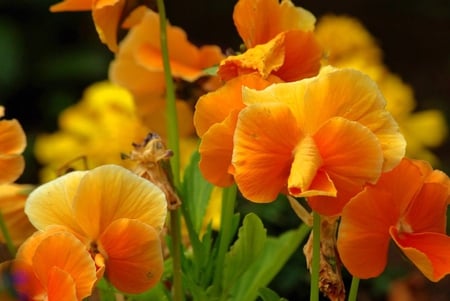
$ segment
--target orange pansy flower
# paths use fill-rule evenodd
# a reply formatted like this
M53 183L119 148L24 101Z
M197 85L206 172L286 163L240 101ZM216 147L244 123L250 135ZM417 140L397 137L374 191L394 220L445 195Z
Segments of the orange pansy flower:
M246 86L255 89L262 89L270 85L270 81L262 79L258 74L254 73L237 77L229 81L223 86L217 90L204 95L197 101L194 117L194 124L201 141L199 151L201 155L200 168L203 175L207 180L216 185L223 187L228 186L234 183L233 177L230 171L233 146L233 136L236 124L238 114L245 106L242 100L242 87ZM270 78L275 82L276 78Z
M405 158L399 165L389 172L383 174L378 182L374 185L367 185L364 190L353 198L343 210L339 229L337 246L342 262L352 275L361 278L368 278L377 276L384 271L387 261L388 246L391 238L402 251L430 281L438 281L450 272L450 237L446 235L446 215L448 203L449 191L448 178L443 182L443 174L439 172L439 177L435 178L436 172L430 170L426 163Z
M265 79L269 74L273 74L285 81L292 81L316 75L320 68L320 61L322 57L322 51L313 33L315 18L311 13L299 7L295 7L290 0L284 0L280 3L276 0L241 0L235 6L233 17L236 27L245 44L247 51L240 55L230 56L220 63L218 74L223 80L228 80L236 76L257 71Z
M15 245L19 245L32 234L37 230L32 226L24 212L24 208L26 199L34 187L33 185L15 184L7 184L3 185L0 185L0 211L12 240ZM0 242L6 243L2 234L0 234Z
M244 89L242 98L247 107L240 112L234 135L234 148L232 158L235 181L245 197L256 202L269 202L274 200L281 191L297 197L309 197L309 203L314 210L325 215L338 215L348 200L359 191L366 182L374 183L383 171L391 170L404 155L405 142L393 118L385 109L385 101L373 81L367 76L355 70L347 69L335 69L328 66L317 77L296 82L274 84L260 91Z
M137 2L125 0L65 0L52 6L49 9L53 12L74 11L92 11L92 15L97 32L102 42L107 45L110 50L115 52L117 49L117 37L123 18L140 4Z
M113 165L104 165L89 171L78 171L70 173L39 187L30 194L26 204L25 211L33 225L38 229L45 229L49 226L56 225L64 226L75 234L85 245L94 259L99 269L97 273L100 277L104 272L109 281L119 290L129 293L139 293L147 290L157 283L162 275L163 263L161 245L159 234L163 226L166 215L166 202L163 192L153 184L146 180L121 167Z
M12 275L16 280L14 284L15 289L22 300L69 300L80 301L89 296L90 296L94 285L97 280L95 264L85 246L71 233L60 228L53 228L43 232L38 231L27 240L19 249L16 258L12 262L11 271Z
M0 106L0 180L0 184L11 183L15 181L22 173L24 169L25 163L24 159L21 154L24 150L26 146L26 139L25 134L21 126L17 120L7 120L3 119L4 113L4 107Z

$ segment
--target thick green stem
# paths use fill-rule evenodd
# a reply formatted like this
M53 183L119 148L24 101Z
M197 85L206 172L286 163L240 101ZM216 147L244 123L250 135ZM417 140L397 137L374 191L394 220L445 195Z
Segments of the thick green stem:
M311 276L310 297L310 301L319 301L319 280L320 258L320 227L321 223L319 214L313 211L313 251L311 267Z
M160 45L162 56L166 89L166 112L168 140L168 146L173 152L173 156L171 159L171 163L174 187L178 190L180 187L180 157L179 144L178 121L176 107L175 89L172 76L170 64L168 44L167 40L166 17L164 2L163 0L157 0L157 4L160 21ZM170 227L172 243L173 275L173 301L180 301L184 300L182 281L181 256L182 248L181 239L182 241L179 209L170 211Z
M6 225L4 221L3 215L0 211L0 226L1 232L3 235L6 245L11 256L14 257L16 253L16 249L14 245L11 237Z
M160 44L163 62L164 73L166 88L166 109L168 141L168 146L173 152L173 156L171 159L171 163L174 183L175 187L179 188L180 182L180 159L179 143L178 122L176 104L175 89L171 71L167 38L166 21L165 9L163 0L157 0L157 4L160 21Z
M359 278L355 277L353 277L352 280L349 294L348 301L355 301L357 300L357 296L359 284Z
M237 189L235 184L229 187L224 188L222 196L222 203L221 220L219 242L219 246L215 270L214 282L220 286L223 273L223 268L225 257L234 234L233 231L233 218L235 206Z

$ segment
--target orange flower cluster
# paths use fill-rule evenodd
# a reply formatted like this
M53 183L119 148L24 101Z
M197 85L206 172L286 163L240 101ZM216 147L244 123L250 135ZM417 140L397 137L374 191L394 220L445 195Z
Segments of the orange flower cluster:
M252 201L261 203L272 202L280 193L293 197L305 197L312 210L324 216L332 224L341 218L338 242L338 250L344 264L354 276L365 278L379 275L385 266L389 236L430 280L437 281L450 272L450 239L445 233L446 217L450 187L450 181L444 173L432 170L431 166L423 161L414 161L405 158L406 142L394 118L386 108L386 101L375 81L360 71L354 69L325 66L320 69L321 51L314 37L314 17L308 12L295 6L288 0L260 0L256 1L240 0L234 8L234 21L247 49L244 53L228 57L219 64L218 75L226 82L222 87L201 97L196 106L194 124L201 139L199 150L201 155L200 168L205 178L217 186L225 187L235 183L244 197Z

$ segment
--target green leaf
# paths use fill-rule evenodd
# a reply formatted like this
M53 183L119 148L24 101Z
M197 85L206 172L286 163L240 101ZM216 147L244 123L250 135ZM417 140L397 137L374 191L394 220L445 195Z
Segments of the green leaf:
M198 166L200 159L200 154L196 151L192 156L189 166L185 170L184 177L181 189L182 198L184 209L184 213L189 215L188 218L190 221L195 232L199 233L203 224L203 220L209 201L213 185L206 181L201 174Z
M158 283L157 285L150 290L144 293L135 295L128 295L126 299L126 300L131 301L146 301L150 300L167 301L171 300L171 299L167 290L162 283Z
M244 217L242 226L239 230L237 239L225 257L223 278L222 283L222 294L228 294L230 289L235 285L240 282L240 278L260 255L264 247L266 239L266 231L261 221L257 215L251 213ZM237 300L242 300L238 298Z
M303 242L310 231L310 228L303 223L299 228L286 232L277 238L273 237L268 237L261 255L257 259L239 280L233 289L231 294L236 300L249 301L256 300L259 290L267 286L274 277L275 277L291 256L298 248L301 242Z
M259 295L262 299L264 301L287 301L287 299L279 297L277 293L272 290L268 288L262 288L260 289L259 290Z

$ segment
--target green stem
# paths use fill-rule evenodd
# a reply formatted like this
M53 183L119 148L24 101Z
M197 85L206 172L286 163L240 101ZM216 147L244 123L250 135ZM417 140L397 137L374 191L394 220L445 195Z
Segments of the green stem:
M310 297L310 301L319 301L319 280L320 258L320 227L321 223L319 214L313 211L313 251L311 267L311 276Z
M357 296L359 284L359 278L353 276L352 280L349 294L348 301L355 301L357 300Z
M231 186L223 189L222 198L222 202L221 221L219 241L219 246L215 270L214 281L218 287L222 287L221 286L223 271L224 260L233 236L233 218L235 206L237 189L235 184Z
M166 17L164 2L163 0L157 0L157 6L159 14L160 24L160 45L162 56L165 82L166 86L166 104L167 132L168 146L173 152L173 156L171 159L171 163L173 178L173 182L176 189L180 189L180 157L179 144L178 121L176 107L175 89L172 76L170 64L168 44L167 40ZM172 240L173 277L173 301L180 301L184 300L182 281L181 254L182 250L181 239L182 241L179 209L170 211L170 225Z
M11 237L4 220L3 215L0 211L0 228L6 243L6 245L11 256L14 257L16 253L16 249L14 245Z
M172 239L172 249L173 271L173 301L180 301L184 300L182 281L181 250L182 250L181 239L181 234L180 217L179 210L178 209L174 210L170 210L170 232Z
M166 18L164 2L163 0L157 0L157 4L160 21L160 45L162 56L164 73L166 88L166 101L167 119L168 147L172 150L174 154L171 161L174 185L178 188L180 185L180 160L179 143L178 122L176 106L175 88L174 85L171 71L169 53L167 38L166 22Z

